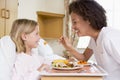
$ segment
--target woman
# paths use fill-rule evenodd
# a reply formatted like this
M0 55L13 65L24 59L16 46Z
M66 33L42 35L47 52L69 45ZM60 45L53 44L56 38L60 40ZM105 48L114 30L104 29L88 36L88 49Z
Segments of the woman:
M77 0L73 2L69 5L69 12L71 16L72 24L72 30L73 28L79 37L84 36L90 36L91 38L90 42L88 46L83 54L79 54L79 52L78 52L74 49L70 43L70 42L67 37L62 37L61 36L60 41L69 52L75 57L79 60L85 60L87 61L94 53L97 62L102 68L108 72L108 76L104 77L104 80L119 80L120 78L120 43L120 38L117 36L120 35L120 31L112 29L109 27L107 27L105 11L103 7L95 1L93 0Z

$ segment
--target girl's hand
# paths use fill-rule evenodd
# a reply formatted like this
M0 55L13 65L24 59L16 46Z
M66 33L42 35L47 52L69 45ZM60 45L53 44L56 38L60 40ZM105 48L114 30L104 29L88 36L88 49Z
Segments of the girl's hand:
M37 70L41 72L42 71L44 70L47 71L50 69L50 66L46 64L42 64Z
M68 50L72 48L72 45L70 41L67 37L62 37L64 36L60 37L59 42L62 43L63 46Z

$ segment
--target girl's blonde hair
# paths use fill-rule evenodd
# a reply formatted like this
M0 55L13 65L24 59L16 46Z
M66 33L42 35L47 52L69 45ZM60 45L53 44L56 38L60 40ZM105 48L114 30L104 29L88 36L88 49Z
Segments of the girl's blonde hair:
M31 20L27 19L18 19L14 21L12 27L10 34L11 39L13 40L16 46L16 50L18 53L25 52L26 52L25 44L24 43L21 37L22 33L29 34L34 31L36 26L38 25L36 21Z

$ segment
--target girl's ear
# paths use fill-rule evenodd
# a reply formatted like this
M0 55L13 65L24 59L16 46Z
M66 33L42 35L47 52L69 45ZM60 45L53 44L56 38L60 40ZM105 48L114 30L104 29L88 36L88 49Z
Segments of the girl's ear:
M23 32L21 36L22 40L26 40L26 37L27 39L25 32L24 34Z

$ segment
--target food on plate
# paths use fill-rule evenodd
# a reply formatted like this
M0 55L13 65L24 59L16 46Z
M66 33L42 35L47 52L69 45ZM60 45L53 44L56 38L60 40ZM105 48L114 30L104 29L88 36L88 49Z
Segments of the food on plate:
M57 60L53 60L52 63L56 63L61 62L67 64L68 64L69 61L64 59L55 59Z
M91 66L93 64L86 62L88 61L81 60L77 62L79 67L80 64L80 66L83 65L85 67Z
M79 63L77 64L88 64L87 61L81 60L77 62Z
M68 60L57 59L57 60L52 61L52 66L55 67L67 67L68 61Z
M52 67L56 68L54 67L61 68L68 68L81 67L79 66L78 66L77 62L69 62L68 60L64 60L59 59L55 60L52 62Z

